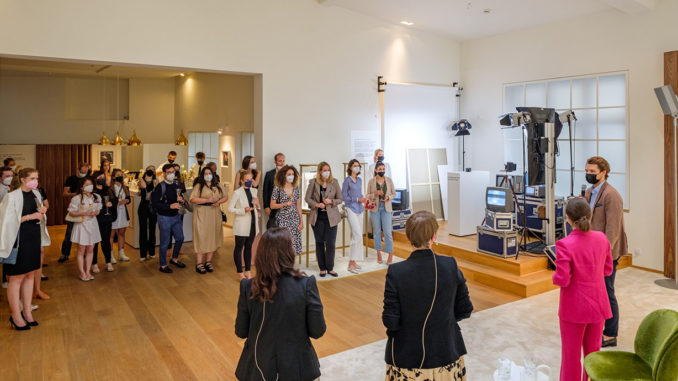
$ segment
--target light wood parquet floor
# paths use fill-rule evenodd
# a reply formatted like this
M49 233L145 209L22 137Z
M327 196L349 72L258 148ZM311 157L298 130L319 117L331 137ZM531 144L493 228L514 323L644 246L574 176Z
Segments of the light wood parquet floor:
M46 274L49 278L42 287L53 299L46 301L33 301L41 307L33 314L40 325L30 331L18 332L10 329L6 293L3 289L0 300L0 380L232 380L244 341L234 335L234 324L239 287L232 258L233 238L224 238L224 244L215 257L215 273L200 275L194 271L195 259L190 242L185 245L183 260L188 266L184 269L176 269L173 274L159 273L157 258L144 262L139 261L138 251L128 246L125 250L132 262L115 264L116 272L106 273L104 265L94 281L84 282L79 280L74 252L67 263L57 264L65 227L50 227L53 245L46 250ZM323 338L312 341L320 358L385 338L385 330L381 322L385 270L318 283L328 329ZM519 297L469 281L470 294L477 311L513 301Z

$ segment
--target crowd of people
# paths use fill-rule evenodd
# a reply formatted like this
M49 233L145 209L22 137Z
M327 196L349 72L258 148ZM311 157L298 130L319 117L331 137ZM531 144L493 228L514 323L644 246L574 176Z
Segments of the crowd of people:
M159 167L149 166L138 177L140 203L138 208L140 261L155 258L156 224L159 231L159 270L165 274L186 266L180 259L184 239L182 219L188 210L192 212L193 246L196 256L195 271L200 274L216 271L212 259L222 245L224 216L220 207L227 202L235 238L233 257L241 283L235 327L237 336L247 339L235 374L241 380L314 379L320 376L319 361L309 338L320 338L326 331L322 304L315 280L294 268L295 258L301 251L302 212L298 170L286 164L284 153L275 154L275 168L264 174L261 211L258 189L262 177L254 157L246 156L237 174L231 199L220 183L215 163L204 163L205 155L199 152L191 169L195 181L186 189L173 150ZM463 274L452 257L438 255L431 251L439 226L433 213L419 211L406 220L406 236L414 249L408 259L387 268L382 318L388 337L386 348L387 379L465 380L466 371L463 359L466 351L457 321L470 317L473 308ZM556 244L558 254L553 282L561 287L560 322L562 341L561 381L587 379L579 358L604 346L616 346L619 313L614 291L614 278L619 257L627 251L621 196L607 181L610 166L602 157L591 157L586 164L587 181L592 185L583 198L569 199L565 213L573 232ZM378 263L383 261L382 253L388 254L387 265L392 264L394 250L391 217L395 188L381 149L376 151L364 195L362 165L356 158L348 163L346 178L340 186L327 162L318 163L316 177L310 181L304 198L310 209L307 222L313 227L320 277L338 275L334 268L337 228L344 212L352 232L348 271L359 273L363 247L362 214L368 210ZM44 248L52 243L45 223L50 201L39 185L39 171L28 167L18 170L12 159L5 160L0 185L0 253L10 309L10 323L15 330L28 330L38 325L33 315L32 298L50 299L40 288ZM66 179L63 194L71 198L67 210L67 227L58 262L68 261L72 243L76 243L79 278L84 282L95 280L98 247L103 253L107 271L114 271L113 263L131 261L125 253L125 230L129 225L128 205L132 199L121 169L112 169L105 160L94 174L87 163L79 163L76 174ZM257 273L251 274L253 244L256 236L261 235L254 261ZM111 251L117 241L117 260ZM264 231L262 217L269 219Z

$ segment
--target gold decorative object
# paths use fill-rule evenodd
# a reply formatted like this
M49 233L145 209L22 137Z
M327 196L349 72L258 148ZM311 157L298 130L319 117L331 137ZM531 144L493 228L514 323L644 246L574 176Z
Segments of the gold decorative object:
M189 144L189 142L187 138L185 136L183 132L183 130L181 130L181 132L177 139L175 143L175 145L181 146L185 146Z
M126 144L123 138L120 136L119 131L117 131L113 143L115 145L124 145Z
M98 144L101 145L110 145L111 143L110 141L105 134L105 132L102 132L102 136L99 141Z
M129 139L128 144L130 146L138 146L142 145L142 144L141 140L137 137L136 132L137 131L133 130L133 134L131 138Z

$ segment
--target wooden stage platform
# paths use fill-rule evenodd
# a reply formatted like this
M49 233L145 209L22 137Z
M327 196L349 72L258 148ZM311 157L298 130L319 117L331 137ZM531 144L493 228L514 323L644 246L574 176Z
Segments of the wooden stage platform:
M463 237L448 235L446 221L440 221L440 227L436 239L436 243L433 249L436 253L454 257L466 278L493 288L509 292L520 297L527 297L549 291L558 288L552 284L553 271L548 269L548 261L547 256L521 252L516 260L515 257L505 258L483 253L477 251L477 237L474 235ZM407 258L413 249L407 240L404 230L394 231L394 244L395 254L401 257ZM618 269L631 266L631 255L620 258ZM371 239L368 244L372 245Z

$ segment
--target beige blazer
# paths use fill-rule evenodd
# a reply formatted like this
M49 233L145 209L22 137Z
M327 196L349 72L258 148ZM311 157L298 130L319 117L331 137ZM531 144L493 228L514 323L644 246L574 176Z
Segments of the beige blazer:
M18 188L5 196L0 204L0 257L5 258L9 257L12 248L16 240L18 232L20 227L23 207L23 197L22 190ZM49 246L51 243L50 237L45 224L41 220L41 246ZM42 201L39 191L33 190L35 196L41 203Z
M620 256L628 254L628 246L623 219L623 201L617 190L612 186L605 182L598 193L592 213L591 226L592 230L603 232L607 237L611 246L611 251L613 259L617 260ZM585 193L586 200L590 203L591 195L591 188L588 188Z
M389 196L389 200L384 202L386 211L390 213L393 212L392 205L392 199L395 198L396 194L394 185L390 177L386 176L384 177L387 187L387 191L385 196ZM367 188L367 196L370 202L378 206L379 198L376 194L377 188L376 177L369 180ZM377 211L375 209L371 211Z
M342 218L337 206L343 202L341 187L336 177L333 182L328 184L325 197L332 200L332 204L325 207L331 227L337 226L341 221ZM310 211L308 219L310 225L314 226L317 220L318 214L318 209L316 205L321 202L320 192L321 184L317 183L316 179L310 180L310 182L305 194L305 202L309 205Z
M249 206L247 196L243 187L240 187L235 190L230 201L229 200L228 212L235 215L233 223L233 234L237 236L246 237L250 236L251 218L251 212L245 212L245 208ZM255 234L259 234L259 212L256 208L254 211L255 215ZM257 198L257 188L250 188L253 200Z

